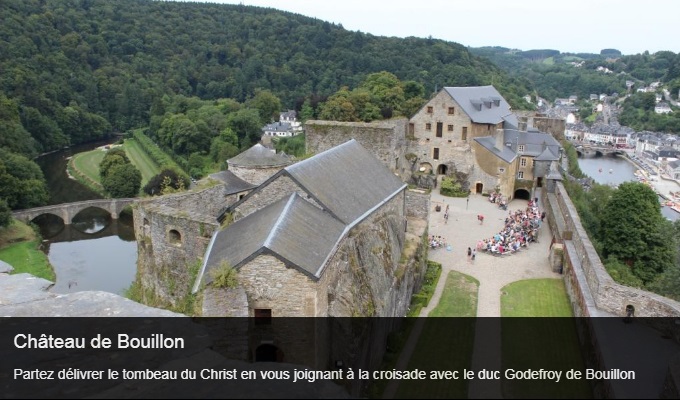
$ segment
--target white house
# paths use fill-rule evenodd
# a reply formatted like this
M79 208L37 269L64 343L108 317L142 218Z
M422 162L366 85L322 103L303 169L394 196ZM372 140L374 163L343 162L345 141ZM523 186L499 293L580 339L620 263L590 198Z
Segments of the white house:
M279 122L284 123L289 123L291 126L293 131L297 132L303 129L300 121L297 120L296 115L296 110L288 110L288 111L280 113L280 118Z
M654 109L656 114L666 114L672 112L672 110L669 105L665 102L661 102L657 104Z

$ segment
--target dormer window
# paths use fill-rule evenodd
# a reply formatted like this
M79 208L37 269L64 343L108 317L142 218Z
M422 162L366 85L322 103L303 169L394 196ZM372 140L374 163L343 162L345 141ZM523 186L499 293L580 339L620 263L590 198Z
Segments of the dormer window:
M524 152L525 148L525 146L523 145L518 145L518 152Z

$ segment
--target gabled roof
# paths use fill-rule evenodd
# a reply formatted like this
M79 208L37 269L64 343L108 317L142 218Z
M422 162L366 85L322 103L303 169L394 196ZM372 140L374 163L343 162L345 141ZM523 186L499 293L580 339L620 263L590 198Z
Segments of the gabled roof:
M293 130L291 123L287 122L277 122L269 124L262 128L262 131L287 132L289 132Z
M512 114L509 104L507 102L493 86L478 86L474 87L445 87L444 90L455 100L474 123L495 124L502 122L504 118Z
M539 155L534 158L535 161L554 161L559 159L559 157L554 154L550 149L550 148L546 147L544 151Z
M538 131L527 132L523 131L505 129L504 132L504 143L509 143L513 152L518 152L518 145L523 145L524 149L520 153L523 155L531 156L535 157L541 154L547 148L551 150L554 155L559 154L559 150L561 146L558 141L554 139L552 135Z
M227 161L229 166L248 167L269 167L284 166L291 163L291 159L286 156L282 156L267 148L258 143L247 150L228 160Z
M406 185L377 159L356 141L352 140L285 168L278 173L286 173L302 187L319 203L345 224L350 224L383 202L389 200L396 192L404 189ZM269 179L276 179L278 174Z
M223 260L233 267L238 269L246 262L260 254L272 254L277 256L289 265L297 268L309 276L318 278L328 256L340 239L345 229L345 225L294 193L289 196L281 199L235 222L217 233L209 250L205 266L205 272L220 265ZM206 284L211 281L210 273L204 273Z
M516 157L516 153L512 151L509 147L505 146L501 149L497 149L495 146L496 142L494 137L490 136L487 136L473 139L486 149L507 163L511 163Z
M249 183L234 175L231 171L225 170L209 175L209 178L215 179L225 183L225 194L231 194L240 192L252 189L256 186Z

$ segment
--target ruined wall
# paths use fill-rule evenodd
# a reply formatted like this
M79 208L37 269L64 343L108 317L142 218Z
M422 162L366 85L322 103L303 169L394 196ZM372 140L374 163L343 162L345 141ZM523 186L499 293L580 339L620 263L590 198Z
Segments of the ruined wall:
M256 189L244 198L243 202L235 207L233 214L236 221L264 207L292 194L293 192L297 192L300 196L321 209L318 203L308 196L307 192L294 182L289 176L283 174L266 185Z
M245 181L254 185L258 186L264 182L279 171L285 167L286 165L279 166L275 167L264 167L260 168L248 167L244 167L229 165L229 170L235 175Z
M362 122L345 122L313 120L305 122L306 146L307 153L317 154L353 139L358 142L392 171L399 172L405 167L404 160L404 144L408 120L404 118L366 123Z
M189 211L176 209L152 202L140 202L132 209L138 250L137 271L137 279L144 290L153 292L161 299L174 305L190 291L194 278L189 270L197 268L197 263L203 256L212 235L219 227L214 218Z
M421 219L427 221L429 216L430 202L430 195L424 191L418 190L407 190L405 196L406 206L406 216Z
M221 209L227 205L234 202L234 196L229 197L225 195L225 187L222 183L214 186L201 190L172 194L145 199L139 202L140 205L149 204L160 205L178 210L178 211L185 210L188 212L195 212L203 215L216 217Z
M575 207L571 201L562 183L557 181L555 194L546 193L543 199L550 225L562 230L556 235L564 238L566 250L565 254L568 258L566 263L573 267L573 271L569 271L565 280L569 292L572 296L577 293L581 293L578 297L571 299L577 307L574 312L579 315L588 312L590 316L596 314L597 310L584 303L582 299L592 298L596 308L616 315L625 316L625 310L627 305L635 306L635 317L680 317L680 303L650 292L621 285L613 281L607 272L581 223Z

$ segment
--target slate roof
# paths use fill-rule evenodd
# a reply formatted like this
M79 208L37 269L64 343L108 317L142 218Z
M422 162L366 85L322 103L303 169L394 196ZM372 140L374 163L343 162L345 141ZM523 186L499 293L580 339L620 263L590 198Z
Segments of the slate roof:
M473 139L486 149L503 160L508 163L512 162L518 155L522 155L536 157L542 156L542 160L558 160L561 146L551 135L537 131L527 132L510 129L504 129L504 145L502 149L496 149L496 137L490 136L477 138ZM523 144L524 150L518 153L518 146Z
M477 86L475 87L445 87L444 90L455 100L474 123L495 124L502 122L506 118L511 118L508 122L517 126L516 117L512 120L512 113L509 105L496 89L492 86Z
M281 199L235 222L217 233L211 245L205 265L206 272L220 264L225 259L233 268L238 268L251 259L262 253L277 255L310 276L318 277L327 258L344 233L345 225L294 193L289 196ZM209 283L212 279L209 273L205 273L205 282Z
M272 131L273 132L292 132L293 130L291 123L287 122L275 122L270 124L269 124L262 128L261 130L264 132Z
M485 137L475 138L474 140L489 151L508 163L510 163L517 157L516 153L512 151L509 147L505 146L501 149L497 149L495 146L496 142L494 137L490 136Z
M215 179L225 183L225 195L241 192L255 188L256 186L249 183L243 180L230 171L226 170L209 175L209 178Z
M290 164L291 160L289 157L280 155L258 143L247 150L228 160L227 161L229 166L248 167L271 167L284 166Z
M535 161L554 161L559 159L559 157L553 153L550 149L546 147L546 149L539 155L534 158Z
M286 173L316 199L321 204L345 224L350 224L367 212L388 199L396 192L407 186L369 152L354 139L347 142L285 168L278 173ZM276 179L277 175L269 179Z
M506 129L504 132L504 143L510 143L513 152L517 152L517 148L519 145L523 145L524 149L520 154L535 157L540 155L545 149L546 146L555 156L559 155L559 150L562 146L550 134L539 132L540 131L526 132Z
M680 160L673 160L674 161L670 161L668 164L672 169L676 169L680 167Z

